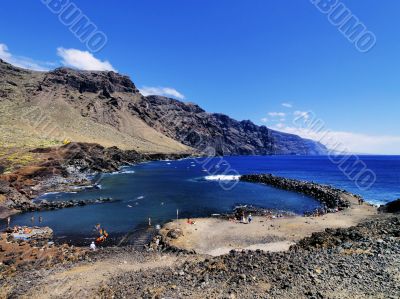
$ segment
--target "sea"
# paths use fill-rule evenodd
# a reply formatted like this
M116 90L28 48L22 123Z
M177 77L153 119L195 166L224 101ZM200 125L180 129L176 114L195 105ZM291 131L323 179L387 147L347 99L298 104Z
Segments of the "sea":
M64 200L84 200L102 198L112 198L113 202L57 210L26 213L12 216L11 225L28 225L49 226L53 229L56 241L89 244L97 234L93 228L99 223L111 236L120 236L147 227L150 219L152 226L161 225L173 219L203 217L230 212L238 205L249 205L276 210L289 211L299 215L319 207L318 201L307 196L262 185L237 181L241 174L269 173L279 176L310 181L334 186L362 196L370 203L378 205L400 198L400 156L381 156L337 157L333 160L326 156L228 156L230 157L194 158L171 161L154 161L121 168L118 172L100 175L93 178L96 188L85 189L67 193L49 193L38 197L35 201L46 200L51 201ZM0 225L4 228L5 224L4 220Z

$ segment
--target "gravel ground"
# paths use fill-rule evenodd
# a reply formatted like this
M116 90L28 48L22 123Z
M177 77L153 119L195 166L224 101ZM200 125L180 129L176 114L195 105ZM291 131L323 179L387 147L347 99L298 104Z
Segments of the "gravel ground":
M329 229L321 233L316 233L293 246L287 253L266 253L259 251L231 252L227 255L208 259L198 262L185 262L181 266L157 271L129 272L116 277L106 286L98 289L98 296L105 298L266 298L400 298L400 216L381 216L348 229Z
M0 281L0 298L239 298L400 298L400 216L379 215L356 226L348 228L328 229L301 240L286 252L268 253L259 250L253 251L232 251L228 254L219 257L138 251L133 247L110 247L87 254L82 260L72 263L61 264L46 268L17 271L14 276Z

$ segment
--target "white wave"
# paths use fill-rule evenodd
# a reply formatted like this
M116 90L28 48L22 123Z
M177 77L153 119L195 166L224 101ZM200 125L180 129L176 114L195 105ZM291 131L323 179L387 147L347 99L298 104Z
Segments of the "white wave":
M117 171L109 173L109 175L113 175L124 174L132 174L136 172L133 170L122 170L124 169Z
M142 199L146 196L139 196L135 199Z
M136 172L133 170L127 170L125 171L120 171L121 174L132 174Z
M211 176L206 176L205 179L209 181L238 181L240 179L240 175L209 175Z
M54 195L59 194L64 192L49 192L42 194L41 198L43 196L51 195Z

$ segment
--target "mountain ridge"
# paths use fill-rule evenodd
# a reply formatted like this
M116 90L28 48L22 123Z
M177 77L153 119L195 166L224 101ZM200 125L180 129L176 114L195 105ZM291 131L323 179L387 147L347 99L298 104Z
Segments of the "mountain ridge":
M326 148L319 143L257 125L248 120L237 121L224 114L207 112L196 104L182 102L174 99L158 96L143 96L129 77L110 71L80 71L63 67L47 72L37 72L18 68L0 60L0 96L2 121L0 123L2 130L11 130L6 139L2 134L1 141L4 145L16 143L12 139L21 140L15 145L19 146L29 144L30 140L37 138L45 143L51 140L56 143L68 139L79 142L94 142L106 146L117 146L124 149L132 149L141 152L167 153L180 152L198 152L208 148L215 148L216 155L252 155L289 154L314 155L326 153ZM40 111L40 117L45 118L52 124L52 130L32 130L32 124L38 124L37 113L27 113L35 109Z

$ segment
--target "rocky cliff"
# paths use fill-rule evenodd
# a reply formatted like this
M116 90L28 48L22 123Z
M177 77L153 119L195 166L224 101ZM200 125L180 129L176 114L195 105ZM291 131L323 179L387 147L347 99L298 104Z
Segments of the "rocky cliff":
M249 121L237 121L225 115L216 113L208 113L195 104L181 102L173 99L157 96L142 96L132 81L127 77L111 72L78 71L65 68L60 68L50 72L34 72L14 67L0 60L0 89L1 115L0 126L6 134L1 134L0 139L6 145L26 146L30 144L34 147L51 142L60 142L65 139L81 142L92 142L107 146L117 146L124 149L133 149L139 152L165 153L194 152L212 147L218 155L243 155L294 154L309 155L324 154L327 150L321 144L292 135L271 130L264 126L258 126Z
M226 115L218 113L209 113L205 111L197 105L192 103L184 103L177 100L159 96L149 96L141 98L132 108L133 113L140 117L149 125L165 135L186 145L201 150L207 150L208 147L212 147L218 155L268 155L272 154L307 155L317 155L326 153L326 148L322 144L293 135L284 133L269 129L264 126L258 126L248 120L238 121L233 119Z

